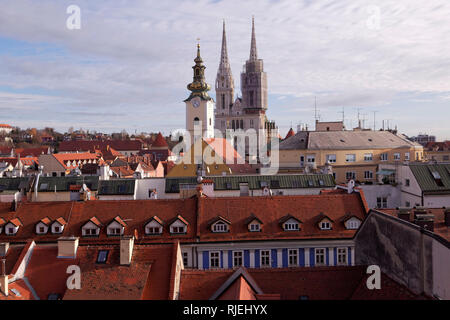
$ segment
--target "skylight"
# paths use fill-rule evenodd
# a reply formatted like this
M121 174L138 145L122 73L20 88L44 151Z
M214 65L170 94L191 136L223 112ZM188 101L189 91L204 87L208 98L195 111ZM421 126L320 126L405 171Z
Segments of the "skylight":
M102 264L106 263L109 251L110 250L99 250L97 258L97 263Z

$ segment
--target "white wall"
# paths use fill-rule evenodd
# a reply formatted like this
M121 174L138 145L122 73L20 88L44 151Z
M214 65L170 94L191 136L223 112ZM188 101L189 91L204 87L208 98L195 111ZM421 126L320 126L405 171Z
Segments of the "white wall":
M369 208L377 208L377 197L387 197L387 208L394 208L404 206L404 204L401 204L401 195L400 188L397 186L388 185L382 184L384 185L373 184L375 185L363 185L357 186L362 189Z
M441 299L450 300L450 268L449 270L450 262L450 249L446 247L442 244L436 240L433 240L432 246L433 254L433 293Z

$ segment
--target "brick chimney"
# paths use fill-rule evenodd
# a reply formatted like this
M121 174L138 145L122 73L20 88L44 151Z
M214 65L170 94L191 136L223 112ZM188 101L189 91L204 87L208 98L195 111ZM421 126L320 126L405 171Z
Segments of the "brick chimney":
M433 232L434 230L434 215L432 214L415 214L415 218L414 223L419 226L429 231Z
M1 262L2 266L1 267L0 284L0 291L6 296L8 296L9 291L8 284L8 275L6 275L6 259L2 259Z
M448 227L450 227L450 207L449 207L445 209L444 214L445 225Z
M8 251L9 247L9 243L0 243L0 257L5 257Z
M78 244L79 244L79 237L75 237L71 236L73 237L62 237L58 238L58 258L75 258L77 253Z
M134 237L132 236L124 236L120 241L120 265L129 265L131 264L132 256L134 245Z
M398 218L409 222L410 220L410 210L407 208L399 208L398 211Z

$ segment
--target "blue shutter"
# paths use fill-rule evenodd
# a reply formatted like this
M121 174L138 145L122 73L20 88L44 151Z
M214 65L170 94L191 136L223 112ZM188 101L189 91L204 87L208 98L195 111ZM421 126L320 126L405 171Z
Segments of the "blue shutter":
M228 253L228 268L233 268L232 254L232 250L229 250Z
M250 257L249 250L244 250L244 266L247 268L251 267L250 266Z
M208 269L209 267L209 251L203 251L203 269Z
M282 249L282 265L284 268L288 267L288 256L287 249Z
M255 260L255 264L254 262L255 268L260 268L260 251L261 250L257 249L256 248L254 256Z
M330 265L329 260L329 249L327 246L326 251L326 265L329 266Z
M220 266L222 269L224 265L223 260L223 251L220 251Z
M332 249L334 250L334 264L336 267L337 263L337 248Z
M273 268L277 268L277 263L278 265L277 258L277 251L276 249L272 249L271 251L272 267Z
M351 260L352 262L351 257L352 259L351 253L352 255L351 247L348 247L348 265L351 266Z
M310 248L310 266L313 266L311 267L315 266L315 255L314 248Z
M305 266L305 252L304 248L299 248L299 265L303 267Z

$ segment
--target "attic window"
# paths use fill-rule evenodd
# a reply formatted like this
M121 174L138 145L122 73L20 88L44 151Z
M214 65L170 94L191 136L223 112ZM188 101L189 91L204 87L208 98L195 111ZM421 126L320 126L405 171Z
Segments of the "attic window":
M328 221L322 221L320 224L320 229L323 230L331 230L331 223Z
M373 142L373 141L370 137L368 140L369 142Z
M219 221L213 225L213 232L228 232L228 225L226 223Z
M226 189L228 190L232 189L232 184L229 182L227 182L226 185Z
M436 171L431 171L432 174L434 179L438 186L444 186L444 185L441 178L440 174Z
M268 185L267 181L260 181L260 187L263 188L268 186Z
M285 231L298 231L299 229L299 224L295 222L291 222L289 223L285 223L284 228Z
M323 180L319 180L319 184L320 186L324 186L324 181Z
M261 231L261 227L259 223L252 223L251 225L250 223L249 230L251 232L257 232Z
M345 143L345 140L341 139L340 138L340 142Z
M105 264L107 260L108 256L109 250L99 250L96 263L97 262L99 264Z

